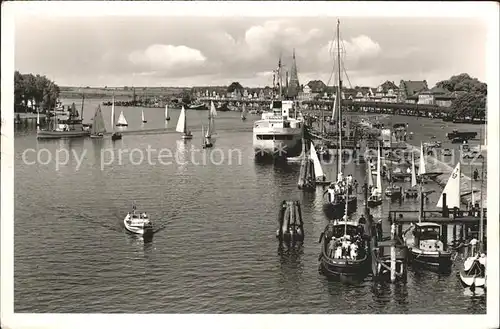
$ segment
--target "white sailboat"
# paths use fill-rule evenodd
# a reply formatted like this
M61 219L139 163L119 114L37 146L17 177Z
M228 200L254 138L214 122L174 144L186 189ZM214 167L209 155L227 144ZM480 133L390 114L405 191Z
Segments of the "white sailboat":
M215 117L217 113L215 106L213 102L211 102L211 106L208 115L208 128L206 133L204 136L204 142L203 147L206 148L212 147L214 142L213 136L215 133Z
M123 111L121 111L120 115L117 122L116 126L124 126L124 127L128 126L128 123L123 113Z
M243 121L246 120L246 114L247 112L246 108L246 104L243 104L242 112L241 114L241 118Z
M411 156L411 162L412 160L411 167L411 181L410 188L405 191L405 197L408 198L414 198L418 197L417 180L417 176L416 172L415 165L414 153L412 151Z
M446 205L450 208L454 208L455 207L460 208L460 191L461 175L460 162L458 162L456 166L452 172L444 189L436 205L437 208L443 208L443 194L446 193L447 199Z
M381 157L380 146L378 147L377 164L377 169L376 186L373 190L371 194L368 198L368 206L370 207L374 207L382 204L382 192L381 171Z
M166 104L165 107L165 120L168 121L170 120L170 117L168 111L168 104Z
M176 128L176 132L182 133L182 139L192 139L193 136L191 132L187 128L186 112L184 106L182 106L182 109L180 114L179 117Z
M118 140L122 138L122 136L120 132L115 132L115 100L114 95L113 95L111 111L111 125L113 133L112 134L111 138L114 142L114 140Z
M421 144L420 150L419 169L419 173L420 179L423 179L423 177L426 173L425 162L425 158L423 148L422 142Z
M311 141L310 154L311 158L312 158L314 169L316 181L318 183L322 183L329 184L326 180L326 176L323 171L322 167L315 148L313 143Z
M143 109L141 115L142 123L147 123L147 120L145 120L144 112Z
M93 138L103 138L105 132L106 132L104 120L102 114L100 105L99 104L92 120L92 126L90 132L90 137Z

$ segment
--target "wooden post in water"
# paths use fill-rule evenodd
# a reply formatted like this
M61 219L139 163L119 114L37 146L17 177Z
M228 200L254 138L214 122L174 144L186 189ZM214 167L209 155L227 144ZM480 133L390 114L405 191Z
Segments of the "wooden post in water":
M396 227L395 222L396 221L392 220L391 227L391 252L390 250L391 256L391 260L390 267L391 271L390 272L391 281L393 284L396 280Z

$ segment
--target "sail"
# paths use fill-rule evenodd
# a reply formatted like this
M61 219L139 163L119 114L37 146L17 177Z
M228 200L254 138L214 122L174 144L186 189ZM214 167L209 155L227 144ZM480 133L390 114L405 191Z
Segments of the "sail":
M106 132L105 125L100 106L99 104L94 115L92 124L91 133L94 135L101 133L105 133Z
M114 95L113 95L111 111L111 125L114 132L115 120L115 102Z
M201 135L203 140L204 132L204 127L202 124L202 134ZM206 138L206 137L205 136L205 138ZM203 142L202 143L203 145Z
M317 153L313 143L311 141L311 146L310 151L311 157L313 161L315 176L316 174L316 179L323 179L323 177L325 177L321 164L317 155Z
M368 176L368 187L373 186L374 186L373 175L372 176L372 171L370 167L371 166L367 166Z
M179 116L178 122L176 128L176 132L183 133L187 132L186 131L186 115L184 106L182 106L182 108L181 112Z
M416 172L415 167L414 154L412 151L412 162L411 175L412 173L411 180L411 187L413 187L417 185Z
M145 119L144 112L142 109L141 118L144 123Z
M213 117L217 116L217 112L214 104L212 100L209 114L209 117Z
M334 103L333 107L331 120L334 121L336 121L336 114L337 100L336 95L334 99Z
M460 165L459 161L456 166L452 172L444 189L437 203L436 208L442 208L443 204L442 205L443 199L443 194L446 193L447 197L447 207L452 208L456 207L460 208L460 178L461 174Z
M246 111L247 113L246 108L246 104L243 104L243 107L241 117L244 118L246 117Z
M128 125L127 121L124 115L122 110L118 119L117 124L122 125Z
M378 149L378 153L377 170L377 176L376 181L377 179L376 188L377 193L382 193L382 189L381 174L381 157L380 146Z
M165 105L165 119L169 119L168 110L168 105Z
M419 165L419 175L424 175L426 173L425 166L425 160L423 148L422 144L421 142Z

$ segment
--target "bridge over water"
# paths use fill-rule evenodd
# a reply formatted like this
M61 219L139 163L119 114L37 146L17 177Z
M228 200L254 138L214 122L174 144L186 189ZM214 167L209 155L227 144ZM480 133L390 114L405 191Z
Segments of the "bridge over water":
M363 101L343 100L342 105L344 111L353 112L379 113L384 114L401 115L427 117L440 118L446 117L451 112L450 108L436 105L426 104L404 103L383 102L369 101ZM239 99L225 98L217 99L206 97L202 97L197 100L207 104L211 101L218 104L225 104L238 107L245 104L251 108L270 106L272 99ZM321 99L319 100L300 101L303 105L307 105L307 108L304 112L309 114L314 113L319 113L322 111L330 111L335 101L328 99Z

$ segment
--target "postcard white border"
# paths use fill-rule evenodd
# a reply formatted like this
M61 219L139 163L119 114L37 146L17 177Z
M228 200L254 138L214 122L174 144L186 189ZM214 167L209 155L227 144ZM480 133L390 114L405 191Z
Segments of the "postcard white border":
M498 46L499 42L498 3L489 2L288 2L204 2L122 2L59 1L55 2L2 2L1 77L2 134L1 142L1 323L3 328L85 328L190 327L198 325L220 328L272 328L276 327L295 328L328 327L343 325L354 328L369 327L379 324L385 328L482 328L488 329L498 327L498 249L499 245L498 226L498 176L499 104L498 95L499 85ZM258 16L262 17L309 16L332 17L332 25L336 17L348 16L411 17L477 17L489 22L487 71L488 95L488 169L488 230L488 276L487 315L245 315L156 315L40 314L13 314L13 226L14 164L13 115L14 30L14 18L23 15L62 16L98 16L105 15L138 16L165 16L165 12L170 16Z

